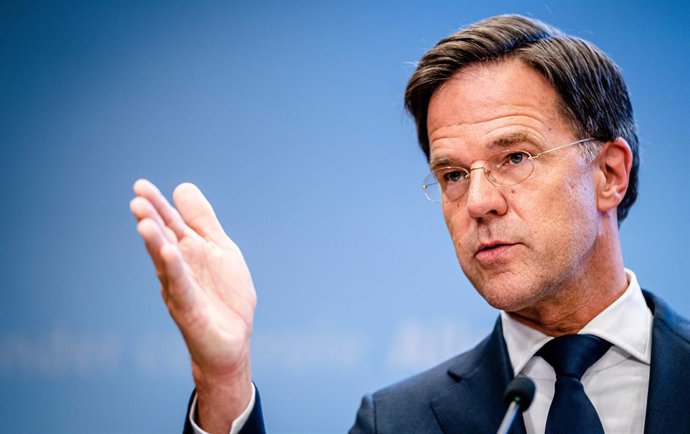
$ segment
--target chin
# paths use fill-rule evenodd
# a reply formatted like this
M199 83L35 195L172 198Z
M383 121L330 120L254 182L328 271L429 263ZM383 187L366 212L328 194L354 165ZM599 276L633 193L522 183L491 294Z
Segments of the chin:
M490 305L496 309L508 312L513 312L520 311L533 305L541 298L528 285L516 285L514 281L509 284L502 284L494 280L490 285L481 285L472 282L478 292L486 301Z
M496 309L501 310L508 312L513 312L522 310L531 304L517 297L504 297L498 296L498 297L493 294L488 295L480 293L487 302L491 306Z

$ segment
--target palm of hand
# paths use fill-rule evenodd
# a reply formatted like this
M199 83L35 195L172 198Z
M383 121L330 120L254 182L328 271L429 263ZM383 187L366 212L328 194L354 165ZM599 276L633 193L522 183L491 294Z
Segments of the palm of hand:
M198 188L190 184L182 184L175 190L174 197L177 210L171 206L154 185L142 179L135 184L134 189L137 196L130 204L131 211L139 221L137 228L154 263L161 285L162 296L170 313L183 335L191 356L195 375L202 373L206 377L227 377L249 369L249 347L256 296L250 274L240 250L224 232L210 205Z
M181 330L191 354L193 363L211 375L227 375L241 367L236 365L248 355L256 297L250 274L240 251L232 241L225 236L225 242L220 245L213 241L199 236L188 236L179 241L178 245L186 276L185 281L189 288L184 291L189 297L182 302L167 294L170 293L162 287L162 294L171 315Z

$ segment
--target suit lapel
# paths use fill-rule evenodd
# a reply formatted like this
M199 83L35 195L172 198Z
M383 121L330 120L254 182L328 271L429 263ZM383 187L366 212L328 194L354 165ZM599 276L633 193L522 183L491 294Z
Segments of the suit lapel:
M690 323L673 313L666 304L649 293L645 292L645 297L650 308L654 314L652 338L652 353L650 369L650 382L648 394L645 428L645 434L654 434L684 432L690 432L690 413L687 408L688 396L690 389L690 376L687 371L690 367Z
M435 416L444 434L477 433L495 433L505 412L505 408L502 403L504 390L513 375L499 319L491 335L448 370L448 374L454 379L454 383L439 393L432 401L431 405ZM652 353L645 427L644 434L661 434L681 432L690 432L690 413L687 409L688 395L690 388L690 323L673 312L663 301L644 291L645 298L654 315L652 338ZM522 434L526 433L522 416L518 415L510 434Z
M499 318L492 334L468 354L468 358L463 359L449 368L448 373L455 381L452 385L439 393L431 403L434 414L445 434L476 433L495 433L504 415L506 408L503 404L503 394L508 383L513 377L512 369L502 333L501 323ZM522 416L518 415L510 434L524 434L525 430Z

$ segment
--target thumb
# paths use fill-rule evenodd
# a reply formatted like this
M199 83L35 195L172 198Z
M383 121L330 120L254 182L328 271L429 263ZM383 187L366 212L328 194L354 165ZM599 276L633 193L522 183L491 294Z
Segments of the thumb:
M180 214L187 225L204 238L209 239L217 243L224 243L228 241L228 238L219 222L211 205L198 187L191 183L182 183L176 187L173 193L173 200Z

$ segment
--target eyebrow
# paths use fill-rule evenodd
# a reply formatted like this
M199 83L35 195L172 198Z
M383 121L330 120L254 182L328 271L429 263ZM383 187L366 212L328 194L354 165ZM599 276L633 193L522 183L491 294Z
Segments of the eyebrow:
M533 145L536 145L533 139L526 132L518 131L498 138L490 143L487 147L490 149L504 148L503 149L512 147L517 144L526 142Z
M442 167L454 166L453 160L449 157L445 155L439 156L432 156L429 162L429 166L432 171L434 171Z
M499 150L511 148L518 144L528 143L528 144L539 147L532 137L527 133L523 131L517 131L500 137L490 142L486 146L488 150ZM429 166L432 171L439 169L437 168L452 166L458 166L458 164L452 157L445 155L441 155L437 156L432 156L429 162Z

